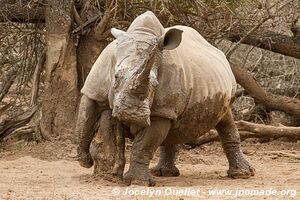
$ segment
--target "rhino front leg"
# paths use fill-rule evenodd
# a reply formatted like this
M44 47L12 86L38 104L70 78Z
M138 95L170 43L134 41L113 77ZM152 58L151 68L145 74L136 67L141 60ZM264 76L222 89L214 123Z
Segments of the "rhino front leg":
M178 146L176 145L168 145L164 146L160 146L160 158L158 163L155 167L151 168L151 173L155 176L159 176L170 177L179 176L180 174L178 169L175 165L176 158L178 150Z
M154 178L151 174L149 168L149 163L152 158L155 151L161 144L164 140L169 132L170 126L170 121L166 119L158 118L152 118L150 127L146 128L140 131L136 136L133 142L130 159L130 164L129 169L124 176L124 180L125 184L129 185L132 183L140 185L154 186L155 182Z
M75 129L78 136L78 149L77 147L78 159L79 163L82 167L89 168L93 165L93 161L89 152L89 147L94 135L94 128L95 124L97 121L100 114L99 115L98 108L98 104L94 101L88 98L87 96L83 95L80 103L78 117L76 125L76 129Z
M242 152L240 142L240 137L237 129L234 123L234 121L231 110L229 108L228 111L221 121L217 124L216 128L219 134L222 145L223 148L229 163L229 169L227 172L228 176L232 178L248 178L255 175L255 170L249 163L246 159Z

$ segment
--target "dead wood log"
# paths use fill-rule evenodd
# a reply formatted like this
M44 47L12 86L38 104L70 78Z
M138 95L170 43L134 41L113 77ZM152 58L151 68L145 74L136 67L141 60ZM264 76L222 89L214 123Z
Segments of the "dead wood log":
M300 98L300 87L294 86L296 87L279 88L266 88L267 92L269 92L276 95L282 95L290 97ZM237 90L235 97L239 97L244 95L248 95L248 92L243 89Z
M25 141L33 140L34 138L35 127L31 125L26 125L28 126L23 126L13 131L13 132L9 134L9 136L4 138L4 141L12 141L27 140Z
M248 131L253 133L254 135L259 134L259 137L280 138L278 137L288 137L297 139L300 138L300 127L292 127L278 126L274 126L261 124L257 124L241 120L241 121L236 122L236 124L239 130L242 131Z
M195 140L188 143L188 145L192 146L193 147L200 146L207 143L217 141L221 140L220 139L218 135L218 132L214 129L211 130L203 135L199 137Z
M294 37L291 37L267 31L263 32L263 34L257 32L253 37L253 32L257 30L264 22L273 16L269 14L267 17L262 19L256 26L249 30L241 25L236 27L231 32L231 36L228 37L232 41L237 43L226 55L228 59L232 53L237 48L240 43L250 44L250 45L273 51L273 52L280 53L284 55L291 56L296 58L300 58L300 43L298 40L299 35L294 31ZM238 65L231 64L231 68L235 77L237 81L245 90L249 95L255 99L255 102L266 107L269 110L278 110L283 111L294 116L300 120L300 100L295 99L284 96L276 95L266 92L256 80L245 70L237 66ZM300 29L297 25L297 30Z
M241 139L242 140L244 140L248 138L272 138L276 139L282 137L287 137L295 139L300 139L300 127L296 127L274 126L261 124L257 124L249 122L243 121L237 121L236 124L238 128ZM203 144L215 141L219 141L219 137L217 131L213 129L209 131L209 132L198 138L194 141L189 143L189 145L193 147L203 145Z
M255 99L256 103L260 104L264 106L269 110L278 110L283 111L294 116L299 119L300 119L300 100L292 98L286 97L287 96L274 95L265 91L259 83L244 69L240 67L235 64L231 63L231 68L235 77L237 81L249 94L249 95Z
M278 53L300 59L300 43L299 38L297 38L295 34L294 37L292 37L288 36L269 31L261 31L254 34L249 35L244 39L242 43L258 47L267 50L277 53ZM249 30L249 28L241 26L240 26L233 28L231 32L228 37L229 40L233 42L237 42L247 34L247 30Z
M36 106L25 112L17 115L13 117L9 118L6 117L0 118L0 141L1 141L10 134L17 129L25 125L30 121L34 114L37 110L37 106Z

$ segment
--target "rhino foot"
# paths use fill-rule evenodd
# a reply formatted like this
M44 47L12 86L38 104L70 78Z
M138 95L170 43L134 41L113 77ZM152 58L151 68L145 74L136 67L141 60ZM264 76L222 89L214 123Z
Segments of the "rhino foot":
M136 185L147 186L155 186L155 180L153 176L151 174L148 168L139 164L135 164L133 168L131 164L130 168L125 174L123 178L123 182L128 186L132 184Z
M83 151L79 146L77 149L78 157L78 161L81 166L87 168L91 168L93 165L93 161L91 156L89 152L87 152Z
M245 179L250 178L250 177L255 175L255 170L249 163L246 159L242 157L240 161L238 162L236 166L231 166L227 172L227 173L230 178L238 179Z
M152 175L156 176L160 177L158 176L169 177L175 177L180 175L180 173L178 169L175 165L161 165L159 164L157 165L150 170Z

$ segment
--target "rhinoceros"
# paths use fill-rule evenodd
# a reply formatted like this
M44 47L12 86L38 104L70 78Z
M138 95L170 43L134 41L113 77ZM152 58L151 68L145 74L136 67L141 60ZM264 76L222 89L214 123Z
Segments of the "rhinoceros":
M234 178L248 178L254 175L255 171L241 152L240 137L234 122L231 109L237 85L229 64L224 54L205 40L195 29L185 26L175 26L168 28L164 28L155 15L151 12L147 11L136 18L126 32L112 27L111 32L116 39L105 48L93 66L81 91L83 95L81 99L76 130L79 137L78 155L80 164L84 167L91 167L93 162L89 152L89 146L93 137L92 130L100 114L106 110L110 110L113 117L130 129L130 134L134 136L129 167L123 178L124 182L129 185L133 181L142 182L152 186L156 183L152 175L161 176L179 176L179 170L175 165L177 144L189 142L214 128L218 131L224 151L229 163L228 176ZM160 158L158 164L150 170L149 165L154 153L160 146Z

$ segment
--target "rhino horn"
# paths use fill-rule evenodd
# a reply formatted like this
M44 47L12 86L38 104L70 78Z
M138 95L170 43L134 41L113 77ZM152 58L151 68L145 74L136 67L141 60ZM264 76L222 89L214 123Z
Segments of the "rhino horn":
M142 70L138 75L136 79L132 88L133 92L134 93L144 97L146 97L148 96L150 73L155 60L154 56L155 52L155 47L151 52L149 58L150 59L145 60L145 62L144 66Z

